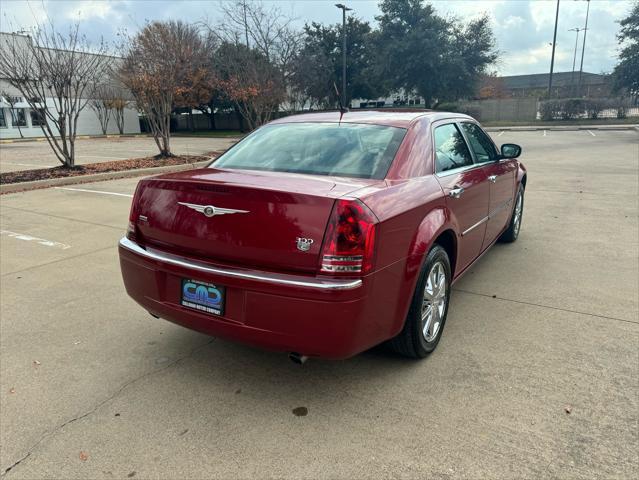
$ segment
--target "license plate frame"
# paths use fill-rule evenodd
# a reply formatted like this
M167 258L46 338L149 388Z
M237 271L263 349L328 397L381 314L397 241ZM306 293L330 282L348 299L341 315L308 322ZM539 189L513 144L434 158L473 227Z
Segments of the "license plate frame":
M189 278L182 278L181 283L180 304L185 307L199 312L216 316L224 316L226 294L226 287Z

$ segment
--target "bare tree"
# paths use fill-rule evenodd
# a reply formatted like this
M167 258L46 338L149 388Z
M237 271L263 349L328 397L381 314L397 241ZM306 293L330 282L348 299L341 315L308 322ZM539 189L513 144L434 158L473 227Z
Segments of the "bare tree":
M300 95L292 86L293 65L302 46L303 32L295 29L292 24L295 19L287 15L277 6L266 7L261 1L237 0L221 3L219 8L223 16L223 21L213 25L209 20L204 22L211 35L217 37L220 42L237 46L242 45L250 49L254 49L262 55L266 61L280 70L280 80L284 83L280 87L284 92L283 102L287 109L295 109L300 101Z
M31 37L14 35L5 36L6 40L0 43L0 76L20 92L32 110L41 112L43 119L40 126L55 155L62 164L68 167L75 167L75 146L78 117L89 101L88 94L91 85L106 72L113 58L107 55L107 47L104 41L92 46L79 31L79 23L74 24L66 34L58 33L51 22L34 29ZM47 108L48 97L53 104L53 108Z
M101 128L103 134L106 135L111 114L113 109L111 99L111 90L109 86L99 82L97 85L94 85L91 91L91 98L89 101L88 105L94 112L98 118Z
M122 89L117 88L113 90L113 95L111 96L110 103L113 110L117 128L120 134L124 134L124 117L125 109L131 107L132 102L126 98Z
M185 100L189 93L197 90L201 94L201 85L207 81L207 53L205 44L197 27L180 21L150 22L135 36L129 39L124 52L123 64L120 70L120 80L132 92L139 110L145 115L158 148L161 157L172 156L170 148L170 114L177 105L190 102Z
M12 112L16 111L15 107L16 103L16 97L3 90L0 93L0 97L2 97L10 107L13 122L14 120L15 122L14 113ZM21 126L19 122L13 126L17 126L19 133L21 138L25 138L21 130Z
M243 35L245 45L250 48L254 48L264 55L266 59L279 67L286 73L287 68L301 45L302 33L291 26L295 19L283 13L281 9L277 6L266 7L261 1L237 0L233 2L225 2L220 4L220 10L223 15L223 21L214 28L209 26L210 31L215 33L221 41L238 44Z

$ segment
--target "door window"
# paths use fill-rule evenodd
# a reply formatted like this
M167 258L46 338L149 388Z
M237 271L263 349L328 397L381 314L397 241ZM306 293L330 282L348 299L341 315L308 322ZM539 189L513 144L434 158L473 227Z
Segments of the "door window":
M473 162L470 152L462 135L455 124L446 124L435 128L434 133L435 138L436 160L436 171L441 172L471 165Z
M460 124L469 142L471 148L475 154L478 163L494 161L498 159L498 154L491 139L487 135L479 126L473 123L464 122Z

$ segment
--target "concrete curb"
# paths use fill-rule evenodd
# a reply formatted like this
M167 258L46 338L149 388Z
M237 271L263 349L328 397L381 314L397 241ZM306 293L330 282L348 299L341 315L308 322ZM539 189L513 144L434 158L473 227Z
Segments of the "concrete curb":
M121 135L115 134L109 134L105 135L78 135L75 140L98 139L107 139L130 138L152 138L152 135L146 134L125 134ZM173 133L171 137L174 138L180 137L189 138L204 138L227 139L234 139L243 138L246 134L231 135L225 136L208 136L200 135L178 134ZM0 145L5 144L29 142L46 142L46 137L30 137L28 138L0 139Z
M101 173L93 174L33 181L0 185L0 195L52 187L87 183L143 176L149 176L182 171L192 169L201 168L208 164L213 158L209 160L194 163L157 167L153 167Z
M596 130L603 131L608 130L612 131L627 130L639 130L639 125L629 124L621 125L594 125L590 126L584 125L568 125L546 126L537 126L533 125L529 126L514 126L494 127L496 126L485 127L485 131L567 131L579 131Z
M102 139L106 138L110 139L117 138L130 138L149 137L149 135L143 134L131 135L133 134L125 134L121 135L115 134L109 134L105 135L78 135L75 140L82 139ZM46 141L46 137L30 137L28 138L2 139L0 139L0 144L18 143L27 142L42 142Z

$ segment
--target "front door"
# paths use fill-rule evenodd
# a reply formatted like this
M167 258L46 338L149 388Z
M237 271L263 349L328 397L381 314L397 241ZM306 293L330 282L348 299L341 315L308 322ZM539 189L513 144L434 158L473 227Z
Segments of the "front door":
M471 154L462 134L454 123L440 125L435 127L434 132L436 154L435 159L436 176L446 195L446 202L458 226L459 233L457 261L455 272L460 273L480 254L486 228L486 223L488 214L489 184L486 173L480 165L475 165Z
M488 177L490 184L489 219L487 223L487 228L484 241L483 249L487 248L489 245L495 241L505 228L510 219L511 214L514 206L513 201L514 197L516 162L511 159L504 159L485 166L484 168Z
M482 249L483 250L493 243L502 232L510 218L513 206L512 202L514 197L515 173L517 166L515 161L508 159L500 160L500 156L494 144L490 138L477 124L470 122L461 122L460 126L467 139L473 153L475 162L482 165L485 174L489 181L489 209Z

